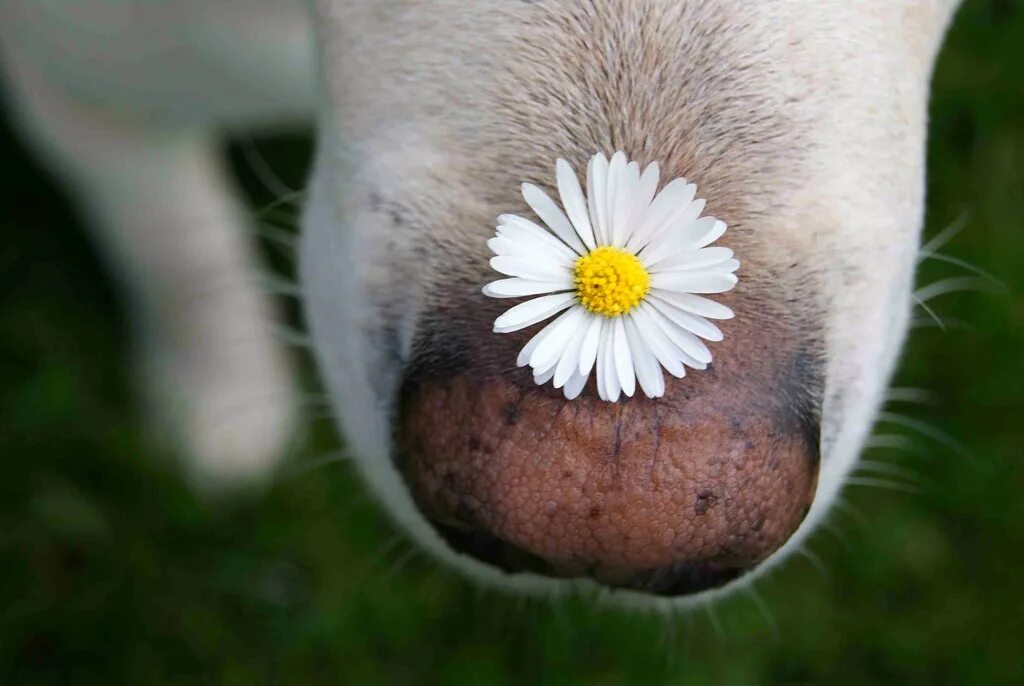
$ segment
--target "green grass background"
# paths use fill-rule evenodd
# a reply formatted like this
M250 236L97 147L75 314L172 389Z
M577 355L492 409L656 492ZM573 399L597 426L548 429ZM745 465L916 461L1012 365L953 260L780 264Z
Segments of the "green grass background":
M967 1L936 70L930 150L928 234L966 216L966 229L944 252L995 273L1007 286L1002 292L953 294L933 303L949 327L914 330L896 385L931 389L931 404L896 403L889 409L942 430L964 445L962 454L906 427L880 425L878 433L911 437L912 450L871 449L864 457L906 470L881 477L915 484L919 492L850 487L843 507L810 542L810 554L793 558L756 585L764 606L740 592L714 608L669 619L597 608L578 600L549 605L479 589L421 556L395 532L344 462L316 462L339 445L327 421L315 420L311 442L293 458L288 472L263 497L213 504L196 496L174 469L171 457L142 438L129 375L129 329L116 291L67 201L5 127L0 133L0 592L0 684L317 684L711 683L872 684L987 684L1024 682L1024 355L1024 8L1018 1ZM259 148L288 180L301 185L308 140L260 140ZM237 142L230 153L255 207L270 201ZM926 263L921 284L961 273L954 264ZM275 267L287 274L288 263L267 243Z

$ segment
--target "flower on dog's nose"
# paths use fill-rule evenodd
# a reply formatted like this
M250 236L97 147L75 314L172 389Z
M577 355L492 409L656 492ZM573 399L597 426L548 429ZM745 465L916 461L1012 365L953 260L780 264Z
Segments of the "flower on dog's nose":
M707 247L723 235L726 225L712 217L700 217L706 201L695 198L697 186L676 178L656 194L660 173L656 162L642 171L620 151L610 161L598 152L588 164L586 197L571 165L560 158L556 165L557 184L564 211L536 185L522 184L523 197L547 228L517 215L500 215L496 236L487 242L494 254L490 267L509 277L485 285L483 294L497 298L537 296L510 309L495 320L494 332L508 334L562 313L532 338L519 353L518 366L530 366L538 386L553 381L569 400L579 396L595 366L600 398L614 402L623 394L633 396L637 382L648 397L661 397L666 390L662 367L678 379L685 375L685 366L705 370L712 357L703 340L722 341L723 334L709 319L731 319L732 310L700 295L726 292L736 285L739 263L727 247Z

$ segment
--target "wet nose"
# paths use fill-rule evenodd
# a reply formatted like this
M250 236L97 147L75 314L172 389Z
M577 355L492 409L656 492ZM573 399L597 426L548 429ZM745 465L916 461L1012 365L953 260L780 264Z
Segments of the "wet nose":
M420 377L406 384L398 434L398 464L420 509L453 549L510 573L530 572L558 578L587 577L611 586L674 597L718 586L744 574L781 547L801 523L813 500L819 463L819 423L811 356L751 345L743 356L725 353L721 362L672 382L663 398L634 397L617 403L603 402L591 386L575 401L566 401L558 391L533 385L527 372L480 373L479 369Z

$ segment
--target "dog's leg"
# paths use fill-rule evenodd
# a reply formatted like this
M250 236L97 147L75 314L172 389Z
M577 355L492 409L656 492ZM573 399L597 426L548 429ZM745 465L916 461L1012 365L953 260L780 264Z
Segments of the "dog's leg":
M245 233L246 216L223 172L211 132L163 128L138 119L66 99L25 70L17 72L21 121L86 211L115 272L125 284L140 327L140 359L156 425L181 438L195 474L209 483L257 478L271 470L291 432L294 396L288 366L273 337L273 311L261 290L256 257Z

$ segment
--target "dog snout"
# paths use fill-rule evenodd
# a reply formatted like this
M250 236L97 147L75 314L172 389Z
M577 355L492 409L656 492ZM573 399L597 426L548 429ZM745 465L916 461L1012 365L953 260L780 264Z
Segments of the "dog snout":
M420 509L453 549L510 573L529 572L560 578L587 577L609 586L674 597L716 587L744 574L781 547L801 523L814 497L819 463L818 419L814 356L773 344L770 331L754 341L726 346L710 369L671 380L664 398L633 397L613 404L599 399L592 379L581 397L568 402L555 390L535 386L527 373L463 368L461 372L417 378L406 384L398 434L398 464Z

